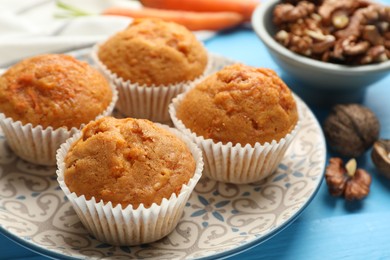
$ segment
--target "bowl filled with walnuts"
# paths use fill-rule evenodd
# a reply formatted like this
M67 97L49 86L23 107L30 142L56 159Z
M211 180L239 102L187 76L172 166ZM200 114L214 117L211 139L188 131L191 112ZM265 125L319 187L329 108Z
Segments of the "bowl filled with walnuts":
M254 12L252 18L252 25L256 33L266 46L275 62L286 72L305 85L316 89L343 90L362 89L390 74L390 7L382 4L363 0L268 0L261 3Z

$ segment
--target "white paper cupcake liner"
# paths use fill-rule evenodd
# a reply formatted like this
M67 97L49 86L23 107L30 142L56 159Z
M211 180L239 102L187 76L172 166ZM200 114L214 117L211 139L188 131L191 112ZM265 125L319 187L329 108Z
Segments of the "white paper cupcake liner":
M130 117L148 119L155 122L165 123L170 122L168 107L171 102L171 100L179 94L184 92L202 79L212 67L212 56L208 54L208 62L203 74L194 80L168 85L154 85L148 86L130 82L128 79L127 81L121 78L116 74L111 72L98 58L98 51L100 44L96 44L92 50L91 57L98 69L105 75L107 79L114 83L117 87L119 92L119 98L116 107L122 114Z
M282 159L287 149L300 127L300 121L299 119L294 129L283 138L278 141L274 140L270 143L261 144L257 143L252 147L249 143L244 146L240 144L233 145L231 142L224 144L221 142L216 143L211 139L206 139L202 136L198 136L185 126L182 121L176 117L176 111L178 106L185 96L185 93L175 97L169 107L169 112L174 126L197 144L203 152L204 165L204 175L210 178L221 182L239 184L251 183L262 180L270 175L275 171Z
M91 234L100 241L115 245L127 246L148 243L161 239L173 231L181 217L185 205L192 191L202 175L203 165L202 153L198 147L181 133L175 129L160 125L160 127L164 128L173 133L186 143L192 154L196 163L196 167L194 175L186 185L184 183L179 194L172 194L170 198L164 198L159 206L154 202L151 207L145 208L142 203L136 210L130 205L123 209L120 204L114 207L111 202L105 204L101 201L97 202L94 197L90 200L87 200L84 195L80 196L70 192L64 181L64 174L65 166L64 159L72 143L81 137L81 132L76 134L60 147L57 153L57 179L61 188L72 204L75 211L84 225Z
M51 127L44 128L40 125L34 126L30 123L23 125L21 121L16 121L2 113L0 113L0 124L8 143L13 152L21 158L29 162L41 165L46 165L51 166L56 164L56 152L59 147L63 143L74 134L79 131L79 128L74 127L70 129L63 127L55 129ZM101 117L111 115L118 97L118 93L114 85L110 84L113 94L113 98L111 102L104 112L97 116L96 119Z

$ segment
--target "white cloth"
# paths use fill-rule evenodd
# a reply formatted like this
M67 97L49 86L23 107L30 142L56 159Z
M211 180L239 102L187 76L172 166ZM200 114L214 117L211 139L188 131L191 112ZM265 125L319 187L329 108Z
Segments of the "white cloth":
M57 6L55 0L0 0L0 68L8 67L21 59L34 55L45 53L61 53L77 49L91 46L97 42L103 41L115 33L125 28L131 22L131 18L116 16L107 16L99 15L101 11L110 6L125 6L135 8L141 7L137 1L121 0L63 0L64 3L78 8L91 14L87 16L74 17L70 18L58 18L57 16L67 14L67 12ZM216 32L204 31L199 31L195 33L199 40L205 40L213 36Z

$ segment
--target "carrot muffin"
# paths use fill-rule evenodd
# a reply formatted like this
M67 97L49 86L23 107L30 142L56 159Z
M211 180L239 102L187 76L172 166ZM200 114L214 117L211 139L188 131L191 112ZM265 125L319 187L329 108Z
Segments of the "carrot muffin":
M255 68L239 64L226 67L220 71L210 76L200 83L187 94L178 108L177 116L184 124L188 128L198 135L215 140L215 142L249 144L253 145L258 142L262 144L283 138L294 128L298 120L297 106L290 90L274 71L269 69Z
M172 193L178 194L183 184L186 184L193 175L195 170L195 161L185 143L166 130L158 127L148 120L127 118L123 119L118 119L106 117L90 123L83 130L83 136L70 149L65 159L66 168L64 175L65 182L70 190L80 196L84 194L88 200L95 196L96 201L112 202L114 206L120 203L124 208L130 204L136 209L142 202L148 208L154 203L160 204L163 198L169 198Z
M238 184L256 182L270 175L275 171L297 131L299 125L297 105L290 90L272 70L249 67L241 64L232 64L206 78L187 93L183 93L173 100L169 110L174 125L181 131L192 139L202 150L205 161L205 167L204 174L209 177L218 181Z
M0 78L0 124L3 129L7 142L13 151L20 157L30 162L45 165L54 165L56 161L55 154L61 143L74 134L83 125L100 116L111 114L117 98L117 91L99 72L86 63L77 60L71 56L59 54L46 54L25 59L8 69Z
M212 63L204 47L189 30L178 24L150 18L136 19L124 30L114 35L105 42L97 45L93 48L92 57L100 71L118 87L119 97L116 107L124 116L147 119L157 122L168 123L170 119L168 111L168 106L172 99L189 88L207 72Z
M15 121L20 121L24 124L30 123L35 126L40 125L45 128L50 126L54 128L65 127L70 128L77 127L94 119L108 107L113 98L113 94L107 80L96 70L86 63L77 60L71 56L60 54L47 54L26 59L13 66L0 77L0 111Z
M57 153L58 179L60 186L70 201L81 220L90 233L101 241L115 245L136 245L155 241L169 234L176 226L181 217L185 205L193 189L200 178L203 167L202 153L197 146L177 130L163 125L157 125L147 120L130 118L122 119L117 119L110 117L104 117L98 120L91 122L80 132L76 134L60 147Z
M111 72L124 79L142 85L166 85L180 82L193 80L198 77L204 72L207 62L207 52L203 46L190 31L183 26L172 22L167 22L156 19L135 19L125 30L118 33L113 36L107 41L101 45L98 51L98 56L100 60Z

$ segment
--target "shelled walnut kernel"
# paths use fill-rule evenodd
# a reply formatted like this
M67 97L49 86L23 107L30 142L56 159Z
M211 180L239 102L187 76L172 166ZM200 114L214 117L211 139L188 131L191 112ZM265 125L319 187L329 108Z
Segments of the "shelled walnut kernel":
M357 164L355 159L352 159L344 165L342 159L338 158L330 158L329 164L326 169L326 175L325 173L326 180L330 194L334 196L344 196L348 200L360 200L367 196L370 190L371 177L365 170L361 169L357 169Z
M273 21L279 30L274 37L278 42L292 51L321 61L350 65L358 65L376 63L386 61L390 59L390 7L364 0L334 0L312 1L285 0L275 7L273 14Z

